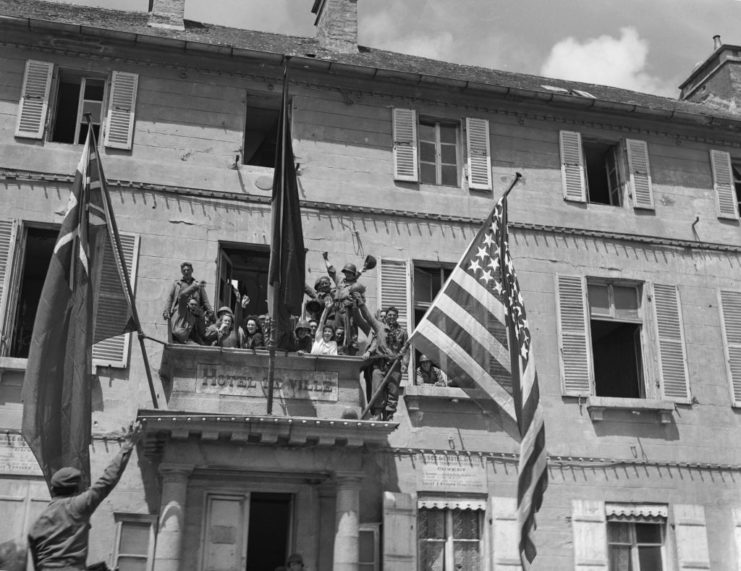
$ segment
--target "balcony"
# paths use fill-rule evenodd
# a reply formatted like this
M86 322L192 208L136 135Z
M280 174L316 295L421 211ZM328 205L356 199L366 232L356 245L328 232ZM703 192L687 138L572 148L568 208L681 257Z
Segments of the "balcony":
M361 361L360 357L303 355L283 352L276 352L272 414L267 412L269 355L266 350L247 350L187 345L168 344L164 348L160 372L167 395L167 410L140 410L139 419L146 421L147 431L172 440L186 440L193 437L203 440L276 444L360 447L365 446L386 446L388 434L397 427L397 423L363 420L359 418L366 401L359 380Z

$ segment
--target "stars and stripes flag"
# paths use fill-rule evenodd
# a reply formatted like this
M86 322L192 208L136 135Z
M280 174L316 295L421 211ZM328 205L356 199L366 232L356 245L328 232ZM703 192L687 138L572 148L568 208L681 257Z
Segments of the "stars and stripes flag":
M82 472L85 483L90 482L89 449L91 430L92 343L137 329L137 322L120 242L95 145L94 134L89 131L76 172L66 211L52 255L37 309L22 392L23 406L22 434L35 456L48 483L54 471L64 466L75 467ZM96 298L103 275L104 260L112 261L119 275L120 292L108 285L107 294L120 300L119 306L108 304L110 310L96 320Z
M519 550L523 568L528 570L536 554L532 533L535 527L535 514L539 510L547 484L547 460L544 423L536 371L532 353L532 342L521 292L510 255L506 223L506 197L502 197L496 205L410 338L412 344L441 368L455 384L472 393L484 391L517 423L521 438L518 480L517 507L520 536Z

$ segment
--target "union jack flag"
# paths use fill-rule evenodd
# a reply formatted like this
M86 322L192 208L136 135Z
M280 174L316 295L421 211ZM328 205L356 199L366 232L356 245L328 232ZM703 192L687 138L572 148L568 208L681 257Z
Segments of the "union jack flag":
M547 483L547 456L545 448L545 431L536 370L532 354L532 341L521 291L510 255L506 218L507 203L504 196L496 205L422 320L411 335L411 343L445 371L451 381L469 391L484 390L517 423L521 438L518 480L517 510L520 533L519 551L523 569L528 570L537 553L531 534L535 527L535 515L541 506Z

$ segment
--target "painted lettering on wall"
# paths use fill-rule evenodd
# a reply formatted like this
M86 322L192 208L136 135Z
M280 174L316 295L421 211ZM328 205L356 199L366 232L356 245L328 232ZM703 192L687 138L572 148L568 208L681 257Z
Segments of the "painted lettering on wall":
M196 392L203 393L259 398L266 398L268 393L268 383L266 371L260 368L243 367L239 368L216 365L199 364L197 368ZM275 369L274 398L281 399L305 399L315 401L338 401L338 374L334 372L301 371L285 369Z

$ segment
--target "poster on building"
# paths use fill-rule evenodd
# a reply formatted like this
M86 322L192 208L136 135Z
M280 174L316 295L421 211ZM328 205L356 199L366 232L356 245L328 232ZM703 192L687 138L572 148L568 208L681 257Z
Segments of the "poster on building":
M417 470L418 478L418 489L426 491L449 492L483 493L487 492L485 460L477 457L471 457L463 455L447 454L423 454L421 470Z
M22 436L18 433L7 432L0 435L0 473L4 474L40 476L42 474L38 464L31 450L27 445Z

